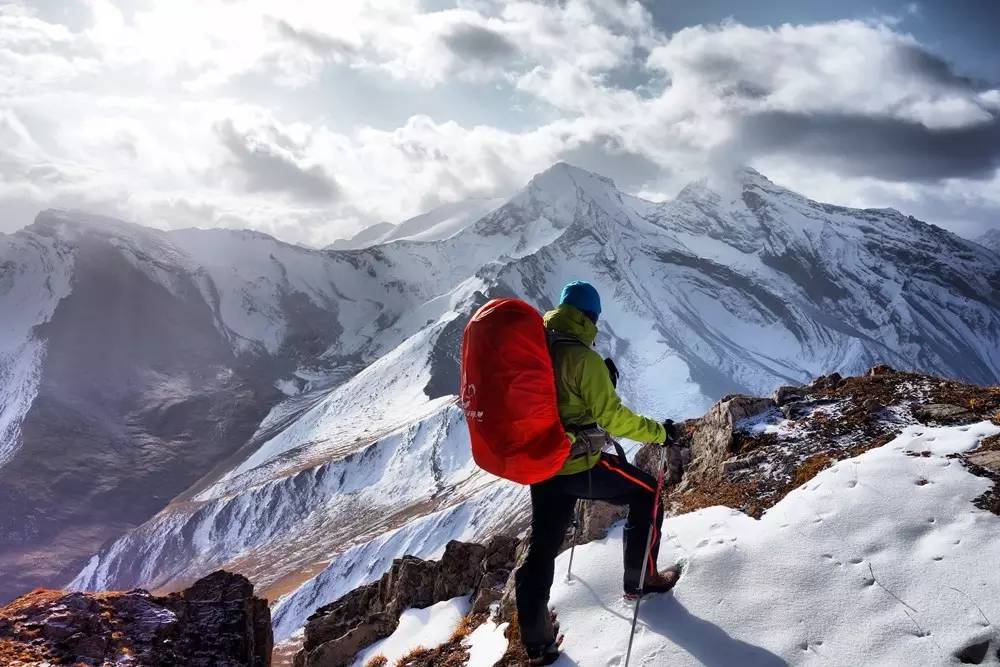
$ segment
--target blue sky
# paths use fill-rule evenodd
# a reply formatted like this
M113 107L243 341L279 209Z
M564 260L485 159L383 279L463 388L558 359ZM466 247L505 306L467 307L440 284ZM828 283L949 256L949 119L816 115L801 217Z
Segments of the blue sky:
M447 201L509 193L558 159L606 174L629 192L656 199L671 197L689 181L749 163L774 180L816 199L857 206L891 206L971 237L1000 225L1000 53L994 33L1000 22L1000 4L991 1L873 2L563 0L559 2L407 0L282 1L154 0L0 0L0 232L18 229L49 205L79 207L166 228L192 226L252 227L294 242L322 245L380 220L399 221Z

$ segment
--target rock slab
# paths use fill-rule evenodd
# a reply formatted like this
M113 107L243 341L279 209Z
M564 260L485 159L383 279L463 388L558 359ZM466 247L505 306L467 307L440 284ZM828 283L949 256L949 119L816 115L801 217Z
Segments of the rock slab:
M472 613L485 613L493 603L499 600L514 565L518 539L498 534L485 545L455 541L449 542L440 561L428 561L408 555L395 560L390 569L380 580L356 589L338 600L317 610L306 622L304 648L295 655L294 667L340 667L351 664L357 652L394 632L403 611L412 608L425 608L438 602L464 595L472 596Z
M270 614L267 601L254 596L253 585L241 575L218 571L200 580L184 591L166 596L155 596L140 588L127 592L95 593L38 590L20 597L0 610L0 664L14 667L49 664L162 667L181 665L192 667L269 667L273 645Z

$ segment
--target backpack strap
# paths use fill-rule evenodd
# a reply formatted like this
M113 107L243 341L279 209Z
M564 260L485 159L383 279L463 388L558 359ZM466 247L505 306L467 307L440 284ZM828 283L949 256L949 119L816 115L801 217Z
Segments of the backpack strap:
M547 329L546 333L550 349L555 346L564 344L577 345L585 345L576 337L565 333Z

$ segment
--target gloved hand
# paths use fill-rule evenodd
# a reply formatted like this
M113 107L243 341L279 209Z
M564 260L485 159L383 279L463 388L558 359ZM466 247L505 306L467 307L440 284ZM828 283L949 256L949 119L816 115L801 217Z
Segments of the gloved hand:
M690 464L693 457L690 444L681 444L679 430L672 420L664 420L664 427L667 433L667 438L665 443L667 463L667 483L673 485L679 484L682 480L686 469Z
M667 483L671 485L679 484L683 479L686 469L690 465L692 458L692 451L690 445L682 445L676 442L666 443L667 451Z
M679 432L674 422L670 419L663 420L663 424L666 434L665 443L675 442L678 438Z

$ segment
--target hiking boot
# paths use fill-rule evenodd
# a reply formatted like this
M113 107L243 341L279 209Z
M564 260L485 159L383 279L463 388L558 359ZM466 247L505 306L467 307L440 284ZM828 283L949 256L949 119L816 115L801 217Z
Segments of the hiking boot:
M525 645L525 650L529 659L528 665L549 665L556 661L560 654L559 648L564 638L560 633L560 625L555 611L550 609L546 621L546 625L547 635L554 638L551 642L545 644L535 645Z
M528 657L528 665L534 666L539 665L551 665L559 658L560 654L559 646L561 642L561 638L543 646L524 646Z
M625 594L626 599L633 600L643 595L657 593L662 593L670 591L676 584L681 574L681 570L679 565L674 565L664 570L645 577L641 593L635 588L626 587Z

